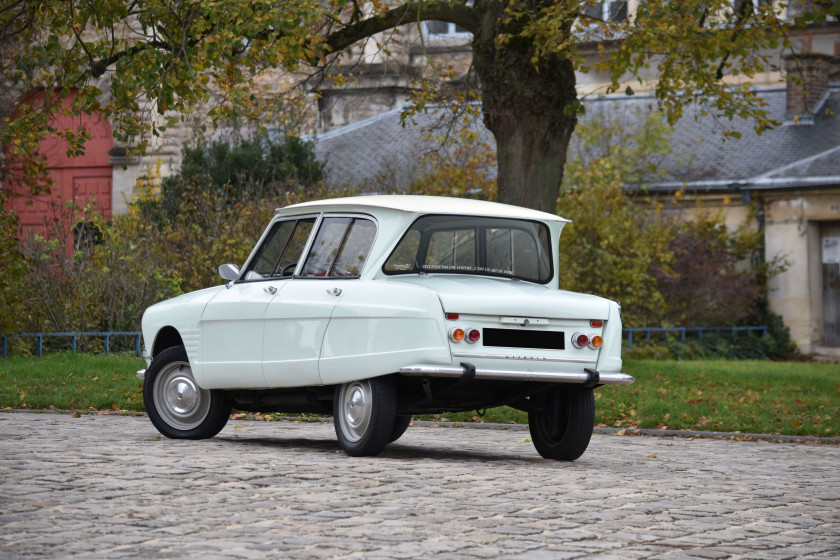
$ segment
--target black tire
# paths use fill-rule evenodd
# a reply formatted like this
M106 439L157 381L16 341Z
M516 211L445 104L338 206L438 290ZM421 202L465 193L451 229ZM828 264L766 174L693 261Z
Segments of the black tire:
M407 416L401 415L396 417L395 424L389 439L389 443L393 442L399 439L405 432L409 426L414 416L409 415Z
M205 439L215 436L224 428L230 416L231 405L220 392L200 388L194 380L187 355L183 346L175 346L160 352L153 360L145 375L143 388L144 404L150 420L159 432L167 437L177 439Z
M580 457L588 446L594 426L595 409L593 392L591 388L571 387L556 388L534 398L535 404L543 410L529 412L529 426L533 445L542 457L547 459L572 461Z
M334 425L339 444L349 456L373 456L379 454L391 440L390 439L395 430L396 420L396 387L393 377L380 377L346 383L336 388L333 405Z

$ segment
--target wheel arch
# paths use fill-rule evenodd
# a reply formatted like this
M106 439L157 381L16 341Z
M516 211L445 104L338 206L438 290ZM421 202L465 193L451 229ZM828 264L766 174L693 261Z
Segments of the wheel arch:
M180 333L175 327L169 326L165 326L159 330L155 338L152 348L151 358L153 358L166 349L176 346L183 346L184 343Z

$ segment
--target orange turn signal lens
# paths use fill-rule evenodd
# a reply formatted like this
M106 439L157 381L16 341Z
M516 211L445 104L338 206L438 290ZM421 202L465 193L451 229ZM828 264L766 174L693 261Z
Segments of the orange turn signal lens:
M591 335L593 336L590 336L589 344L591 347L596 349L601 347L603 344L603 339L601 336L595 335Z
M460 328L454 328L449 331L449 338L454 342L459 342L465 339L465 333L464 329Z

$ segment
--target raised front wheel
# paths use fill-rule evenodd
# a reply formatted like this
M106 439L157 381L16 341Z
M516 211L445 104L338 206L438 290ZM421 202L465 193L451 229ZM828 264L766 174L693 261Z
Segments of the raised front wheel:
M333 407L335 429L339 444L349 456L371 456L379 454L390 441L396 424L396 388L392 377L380 377L346 383L336 388Z
M541 456L548 459L573 461L581 456L588 446L594 426L595 407L593 389L571 386L554 389L536 397L532 397L538 410L529 412L529 425L532 442Z
M193 376L186 352L182 346L167 348L157 355L146 372L143 389L145 407L151 421L160 433L170 438L183 439L203 439L212 437L221 431L227 422L231 411L231 406L221 393L204 389L198 386Z

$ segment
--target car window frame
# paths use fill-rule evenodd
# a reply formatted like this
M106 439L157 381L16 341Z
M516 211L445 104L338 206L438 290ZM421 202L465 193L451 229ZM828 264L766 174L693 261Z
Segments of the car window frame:
M293 279L301 265L301 260L299 260L292 275L286 276L267 276L260 278L246 278L253 260L258 258L260 254L260 250L264 244L268 242L268 237L273 230L282 222L301 221L314 218L314 223L301 252L301 256L307 254L313 238L313 234L317 231L321 222L321 213L307 213L305 214L290 216L286 216L272 221L266 229L266 233L261 237L249 258L242 267L242 273L239 279L234 282L238 283L286 280ZM291 237L286 244L291 241Z
M294 274L291 278L295 279L324 280L358 280L364 275L379 236L379 223L375 216L362 212L322 212L315 224L309 239L304 249L304 258L299 262ZM337 218L364 219L372 222L375 229L375 233L369 249L367 257L358 275L352 276L306 276L301 274L323 223L327 218ZM337 259L340 253L337 253L335 258L330 264L329 270L333 270ZM341 248L350 230L345 230Z

